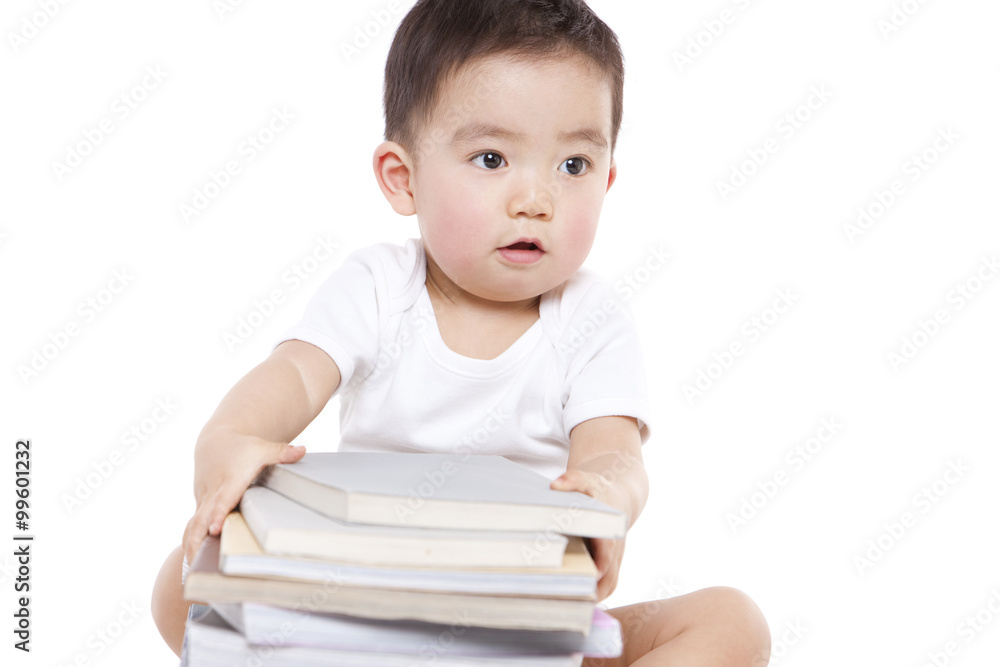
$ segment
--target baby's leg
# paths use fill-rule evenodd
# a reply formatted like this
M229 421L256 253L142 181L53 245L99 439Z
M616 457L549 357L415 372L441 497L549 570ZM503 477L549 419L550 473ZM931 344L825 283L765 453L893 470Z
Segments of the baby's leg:
M770 658L770 631L759 609L749 597L734 588L714 587L667 599L644 602L606 610L621 622L624 648L621 658L585 658L582 667L651 667L659 665L684 665L688 667L766 667Z
M152 595L151 608L154 621L162 637L178 657L180 656L186 622L189 608L192 603L183 599L182 575L183 549L179 545L167 557L156 579Z

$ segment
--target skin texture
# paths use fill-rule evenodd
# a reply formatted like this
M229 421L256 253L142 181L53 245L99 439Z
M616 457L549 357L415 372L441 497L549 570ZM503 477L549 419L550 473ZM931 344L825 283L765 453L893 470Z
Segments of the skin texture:
M520 61L497 55L467 64L443 82L430 120L419 130L419 144L409 148L388 140L375 148L373 167L378 185L396 213L415 216L428 258L426 285L443 340L454 352L477 359L492 359L504 351L538 319L539 296L568 279L584 262L593 244L603 200L618 174L610 148L611 95L606 83L588 61L574 53ZM306 451L288 444L318 415L340 385L340 371L326 354L310 344L294 340L284 343L231 389L204 428L195 447L195 513L185 528L183 543L168 556L154 586L152 608L155 622L168 645L179 656L188 606L180 586L181 558L192 560L205 535L215 535L251 481L267 464L298 461ZM733 589L721 587L609 610L622 624L625 652L620 659L585 659L586 667L666 664L765 667L771 650L765 619L749 597ZM645 505L650 485L642 462L639 426L633 417L607 416L582 422L571 431L567 471L552 482L552 489L581 491L627 513L631 527ZM616 587L626 540L588 540L599 573L598 598L605 599ZM509 246L525 239L534 242L536 251L514 252Z

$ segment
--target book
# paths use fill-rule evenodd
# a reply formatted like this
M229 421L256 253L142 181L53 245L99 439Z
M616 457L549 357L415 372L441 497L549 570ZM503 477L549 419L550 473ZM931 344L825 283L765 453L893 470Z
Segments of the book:
M336 665L340 667L413 667L423 662L444 667L469 667L473 665L485 667L578 667L582 664L583 654L534 655L530 654L470 657L453 655L448 651L415 656L411 654L395 652L342 650L311 647L260 645L252 645L237 631L227 624L215 610L198 605L191 605L183 646L181 667L243 667L256 664L265 664L269 667L304 667Z
M460 618L470 626L520 629L565 630L587 634L590 630L595 599L578 599L493 595L480 595L431 591L416 591L354 586L330 576L325 582L319 582L228 576L219 572L220 538L210 535L203 541L186 577L183 590L185 599L215 602L257 602L300 610L335 613L367 618L423 621L449 624Z
M455 454L357 452L308 453L296 463L269 465L257 479L258 483L322 514L345 522L408 527L539 532L543 535L561 534L597 538L623 538L627 529L627 518L624 513L581 493L552 490L546 477L501 456Z
M238 508L257 541L266 553L277 555L303 556L370 565L390 565L517 568L534 567L556 568L561 565L567 541L564 535L552 535L541 540L532 532L436 529L349 523L320 514L266 487L252 485L244 493Z
M280 646L307 646L345 650L364 650L419 654L438 644L437 649L454 655L473 656L515 655L528 653L541 655L579 653L591 657L616 657L621 655L622 645L620 623L602 609L594 608L591 632L586 637L576 632L493 629L469 627L459 622L448 625L408 621L371 620L334 614L307 614L278 607L249 603L212 604L212 608L230 625L242 634L250 644Z
M483 594L531 595L549 597L572 597L594 599L598 576L596 567L581 538L569 537L560 567L551 569L443 568L396 566L365 566L320 559L267 554L258 543L240 512L234 511L229 514L223 524L220 539L220 570L224 575L264 578L278 578L320 582L334 578L361 587L390 588Z

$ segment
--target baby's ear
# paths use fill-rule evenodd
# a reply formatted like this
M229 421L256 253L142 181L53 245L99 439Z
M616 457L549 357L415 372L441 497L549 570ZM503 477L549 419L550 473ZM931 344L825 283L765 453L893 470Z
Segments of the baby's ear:
M392 141L385 141L376 148L373 157L373 167L376 179L385 197L395 211L401 215L411 215L416 214L413 193L411 188L412 162L408 153L402 145Z
M609 191L617 176L617 167L614 158L612 158L609 173L609 177L606 192Z

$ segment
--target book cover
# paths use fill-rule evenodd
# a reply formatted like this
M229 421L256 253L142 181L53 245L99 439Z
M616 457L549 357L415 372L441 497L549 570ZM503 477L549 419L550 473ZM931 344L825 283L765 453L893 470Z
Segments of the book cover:
M429 650L415 655L400 652L326 649L313 647L277 646L271 644L251 645L212 608L205 612L190 617L187 623L182 667L265 664L269 667L303 667L336 665L340 667L411 667L424 661L445 667L469 667L473 665L488 667L578 667L582 664L583 654L534 655L528 652L516 655L483 655L472 658L453 654L446 650Z
M268 466L256 482L327 516L347 522L392 526L482 530L525 531L599 538L624 538L628 526L625 514L582 493L551 490L549 479L500 456L456 454L348 452L308 453L297 463Z
M402 566L366 566L315 558L283 556L268 554L261 548L240 512L234 511L229 514L224 522L220 539L220 571L227 575L267 578L271 577L323 582L332 577L360 587L392 588L482 594L501 594L592 599L596 594L597 569L581 538L570 536L560 567L514 569L449 567L441 568Z
M190 600L203 600L215 603L240 602L257 602L301 610L336 613L367 618L405 619L439 623L452 623L458 617L470 626L524 629L567 630L588 634L591 625L594 600L494 595L479 595L430 591L414 591L354 586L332 577L325 582L311 582L231 576L223 575L219 569L220 539L209 535L202 544L184 582L184 598Z
M561 565L567 541L566 536L555 534L544 539L544 548L539 548L540 539L532 532L437 529L350 523L325 516L266 487L252 486L244 492L239 508L257 541L266 553L277 555L303 556L369 565L401 565L441 567L556 568Z
M577 632L517 630L468 627L458 620L450 625L409 621L392 621L365 619L335 614L318 613L305 614L280 607L249 603L212 604L213 609L252 644L257 644L414 653L423 652L447 635L447 646L438 647L454 655L477 656L532 654L544 655L579 653L589 657L619 657L622 649L621 628L616 619L603 610L594 608L591 632L586 637Z

